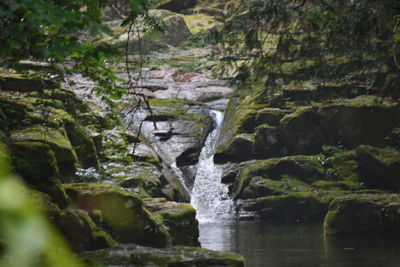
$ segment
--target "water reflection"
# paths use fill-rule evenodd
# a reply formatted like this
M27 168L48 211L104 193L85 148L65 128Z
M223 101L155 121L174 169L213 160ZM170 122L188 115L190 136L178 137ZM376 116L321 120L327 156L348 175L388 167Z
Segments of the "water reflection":
M400 241L392 239L384 239L379 237L365 238L324 238L322 225L307 225L279 226L256 222L227 222L223 223L200 224L200 241L204 247L216 250L238 252L246 257L248 267L354 267L400 267Z

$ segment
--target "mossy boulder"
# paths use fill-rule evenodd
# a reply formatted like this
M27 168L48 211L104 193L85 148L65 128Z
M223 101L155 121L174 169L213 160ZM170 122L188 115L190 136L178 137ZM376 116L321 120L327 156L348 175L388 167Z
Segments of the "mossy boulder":
M48 145L54 154L58 170L61 177L65 180L75 176L76 168L78 160L75 152L69 140L66 136L65 131L61 130L56 130L52 128L37 126L26 128L21 130L12 132L10 138L15 145L16 146L23 146L29 152L29 145L32 145L32 149L37 149L41 145ZM30 160L26 157L21 157L28 161ZM32 170L36 172L39 170Z
M168 245L170 241L170 237L160 222L155 219L148 210L144 208L142 200L134 195L124 191L117 187L109 184L80 183L78 184L65 184L64 186L74 202L74 207L88 211L93 211L97 210L101 211L103 220L104 227L111 232L116 240L125 243L134 243L151 246L160 247L164 247Z
M164 223L167 227L171 236L173 245L178 245L195 246L199 245L198 236L199 238L198 222L196 219L196 210L190 204L186 203L180 203L167 201L164 199L144 199L144 204L147 209L153 213L159 214L162 216Z
M400 152L395 150L374 148L374 147L363 145L358 147L355 151L358 163L359 180L368 188L382 189L397 192L400 190Z
M361 145L354 150L336 153L326 159L326 179L334 181L343 181L345 182L354 189L361 189L363 188L385 190L391 192L397 192L400 188L398 176L400 169L400 153L395 150L378 148L366 145Z
M15 171L23 177L32 187L44 192L51 196L54 202L58 204L61 207L66 207L68 203L69 199L65 191L62 187L59 179L60 175L55 154L48 144L44 144L39 142L15 142L12 147L12 152L13 164Z
M237 162L246 161L254 158L255 157L253 152L254 148L254 137L249 134L243 134L235 136L232 140L231 143L226 146L224 150L221 150L215 153L214 160L218 163L222 163L230 161L231 162Z
M325 135L327 126L322 116L313 108L308 108L304 109L301 109L291 114L284 117L281 121L281 143L278 145L285 147L289 155L304 154L310 155L313 154L318 154L322 150L322 145L328 142L329 144L329 140Z
M246 195L248 196L245 198L265 196L271 193L282 191L286 188L287 192L294 188L299 187L297 191L301 191L308 184L324 178L325 172L324 168L318 158L314 156L290 156L292 157L276 158L265 160L250 161L242 164L238 172L234 186L234 194L235 198L242 198ZM280 184L279 181L283 182L286 184ZM261 180L266 178L266 181Z
M400 106L393 103L382 104L376 103L373 97L358 97L358 98L337 103L323 107L319 111L329 125L331 133L334 133L333 139L333 143L337 143L340 141L343 146L348 149L353 149L360 145L364 144L379 147L384 147L390 145L387 138L391 133L400 123Z
M157 266L161 267L176 266L187 267L220 266L243 267L245 266L245 261L243 256L228 252L222 252L210 250L202 248L178 246L164 249L160 249L145 247L134 245L125 245L110 249L99 250L91 252L86 252L80 255L88 265L91 266L105 265L112 266L116 265L121 266Z
M284 155L287 151L281 147L281 143L279 131L277 127L272 127L268 125L264 124L257 127L256 129L254 141L254 152L256 157L267 158L276 157L280 155Z
M270 196L256 199L257 212L259 213L263 220L275 223L279 222L288 223L303 223L322 222L328 209L328 203L324 202L314 194L305 192L300 192L296 193L290 193L286 195L276 196Z
M357 195L353 194L338 198L333 201L330 206L324 222L324 231L326 235L355 235L378 234L387 234L392 235L400 233L400 197L396 194L389 195L387 194L361 194Z
M265 124L269 126L278 126L282 118L289 113L289 111L276 108L272 108L266 107L268 108L256 109L249 109L241 114L237 114L241 117L238 123L240 132L253 133L256 129L256 127Z
M311 187L306 183L302 181L295 178L291 178L287 177L280 180L265 179L265 178L259 176L251 178L249 184L243 191L240 195L241 199L255 198L267 196L280 195L286 194L292 192L298 192L311 191Z

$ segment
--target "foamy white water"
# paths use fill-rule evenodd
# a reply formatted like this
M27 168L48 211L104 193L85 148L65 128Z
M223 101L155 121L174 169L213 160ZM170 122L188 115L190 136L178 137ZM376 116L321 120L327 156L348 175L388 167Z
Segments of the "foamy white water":
M216 143L223 120L223 112L213 110L209 113L214 118L215 126L213 130L208 136L205 142L205 144L200 154L195 180L191 196L191 204L197 209L197 215L196 217L200 223L218 221L232 219L234 207L232 199L228 196L228 187L224 184L221 183L222 167L214 164L214 156Z

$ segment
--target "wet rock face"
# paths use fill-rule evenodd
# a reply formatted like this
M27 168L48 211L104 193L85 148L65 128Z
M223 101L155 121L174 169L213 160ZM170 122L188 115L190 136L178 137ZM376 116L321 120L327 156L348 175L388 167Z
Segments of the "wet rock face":
M335 199L331 204L328 212L325 218L324 227L325 234L330 235L360 235L373 233L391 235L400 233L400 206L399 197L397 194L387 195L365 195L348 195L348 196Z
M100 250L92 252L87 252L80 255L89 266L97 266L99 263L111 266L117 265L120 266L158 266L162 267L171 266L193 267L214 266L223 266L242 267L246 265L243 257L237 254L226 252L222 252L214 251L202 248L186 247L181 247L181 246L164 249L158 249L133 245L126 245L110 249Z

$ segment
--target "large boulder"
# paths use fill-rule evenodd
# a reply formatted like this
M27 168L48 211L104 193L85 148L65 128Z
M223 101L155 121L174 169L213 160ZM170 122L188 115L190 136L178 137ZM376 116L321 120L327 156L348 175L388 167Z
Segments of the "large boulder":
M394 235L400 233L400 197L396 194L389 195L385 194L370 195L372 194L363 194L359 195L349 195L335 199L331 204L328 212L325 218L324 227L325 234L330 235L354 235L377 234L385 234Z
M270 222L277 223L281 222L286 223L303 223L322 222L327 211L328 207L328 203L324 202L313 193L299 192L280 196L272 196L260 198L256 200L256 204L257 210L263 220Z
M134 243L157 247L164 247L170 244L170 237L163 226L162 221L158 221L148 210L144 208L142 200L134 195L126 192L116 187L109 184L77 183L79 184L68 184L64 185L68 193L74 201L73 207L85 210L89 212L93 212L97 210L101 211L103 223L104 227L114 234L115 239L123 243Z
M241 164L241 165L235 179L236 180L233 186L233 193L235 198L254 198L277 194L281 190L278 188L286 189L286 192L295 191L304 191L304 186L324 178L325 171L317 157L309 156L290 156L292 157L280 158L276 158L265 160L252 161Z
M225 149L221 151L221 150L215 153L214 159L216 163L222 163L230 161L231 162L239 162L249 160L255 158L253 151L254 149L254 137L249 134L241 134L236 136L232 139L231 143L227 145Z

